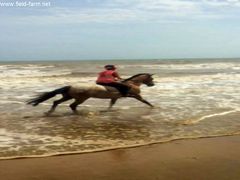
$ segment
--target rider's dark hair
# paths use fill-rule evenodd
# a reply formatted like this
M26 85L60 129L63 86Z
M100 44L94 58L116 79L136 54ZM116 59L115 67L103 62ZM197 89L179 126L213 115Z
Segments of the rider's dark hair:
M105 65L104 68L108 70L115 70L117 68L113 65Z

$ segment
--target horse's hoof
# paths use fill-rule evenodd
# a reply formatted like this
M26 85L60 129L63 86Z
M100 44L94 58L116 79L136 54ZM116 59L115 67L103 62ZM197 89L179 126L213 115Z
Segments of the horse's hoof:
M52 112L45 112L44 115L47 116L51 115Z
M74 116L75 115L79 115L79 112L77 111L73 111Z

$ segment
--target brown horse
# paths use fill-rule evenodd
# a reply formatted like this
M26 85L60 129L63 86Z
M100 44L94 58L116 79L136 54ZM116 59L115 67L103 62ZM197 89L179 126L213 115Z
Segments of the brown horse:
M111 99L109 107L110 110L112 107L116 102L119 98L123 97L122 95L116 88L108 86L96 85L82 85L80 86L67 86L57 89L53 91L44 93L35 98L28 101L27 103L36 106L41 103L57 95L58 94L62 94L62 98L53 102L53 104L51 108L47 113L47 114L51 114L56 109L57 105L61 103L71 99L75 99L75 100L71 105L70 103L70 107L74 113L77 113L77 106L85 101L90 98ZM142 98L140 94L140 87L143 83L144 84L148 86L154 86L153 77L152 79L152 74L144 73L140 74L138 74L131 77L121 82L124 83L130 87L130 90L127 96L123 96L125 97L129 97L134 98L150 106L150 108L154 106L147 101Z

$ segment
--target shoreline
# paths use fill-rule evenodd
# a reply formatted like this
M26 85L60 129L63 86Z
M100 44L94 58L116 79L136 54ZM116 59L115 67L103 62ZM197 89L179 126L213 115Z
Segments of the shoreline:
M41 158L24 158L4 160L0 160L0 176L7 180L23 180L42 179L46 180L59 179L79 179L83 180L114 179L124 179L128 180L135 179L206 179L240 179L240 135L229 136L205 138L176 140L168 142L141 146L137 147L123 148L112 150L108 150L97 152L53 156Z
M98 153L111 151L118 150L125 150L133 148L139 148L147 146L158 145L168 143L173 143L176 141L185 141L192 140L217 138L233 136L240 136L240 133L234 133L232 134L221 135L217 135L198 137L180 138L179 139L165 140L161 141L151 142L144 144L139 144L126 146L122 147L122 146L110 148L96 150L90 151L92 150L82 151L76 151L62 152L49 154L37 155L29 155L4 157L0 157L0 161L5 160L11 160L24 159L41 158L56 157L60 156L77 155L81 155L94 153Z

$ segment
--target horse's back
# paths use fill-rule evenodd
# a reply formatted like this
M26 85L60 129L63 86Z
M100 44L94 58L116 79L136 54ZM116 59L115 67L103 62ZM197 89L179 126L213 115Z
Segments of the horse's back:
M77 85L72 85L69 92L71 96L76 97L77 97L81 95L90 97L105 98L109 97L110 94L115 93L113 94L119 93L114 87L98 85L96 84L75 84Z

